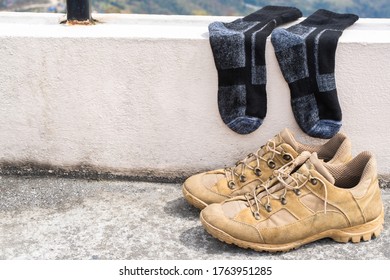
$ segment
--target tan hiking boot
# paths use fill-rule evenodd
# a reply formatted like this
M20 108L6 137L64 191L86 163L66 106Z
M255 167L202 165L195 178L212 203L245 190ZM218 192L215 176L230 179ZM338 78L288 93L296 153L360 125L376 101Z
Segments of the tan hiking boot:
M343 134L339 133L322 145L308 145L299 143L288 129L284 129L280 133L270 140L255 153L248 155L245 159L238 161L234 167L215 170L194 175L188 178L184 183L182 189L185 199L194 206L201 209L212 203L218 203L235 196L244 194L251 191L255 186L267 180L274 171L287 164L297 157L303 151L317 152L320 158L331 163L345 162L351 159L351 144L348 138Z
M378 236L383 228L384 218L384 213L380 189L378 184L376 162L373 156L368 152L364 152L345 164L328 164L318 159L315 153L308 155L304 153L293 162L288 168L280 169L266 182L254 189L252 193L230 199L224 202L210 205L201 211L200 218L205 229L212 235L222 241L245 248L249 248L259 251L286 251L323 238L330 238L339 242L355 242L366 241Z

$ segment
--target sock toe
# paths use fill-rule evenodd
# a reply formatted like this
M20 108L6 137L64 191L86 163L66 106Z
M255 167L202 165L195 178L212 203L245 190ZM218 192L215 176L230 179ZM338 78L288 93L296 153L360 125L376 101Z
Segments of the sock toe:
M256 117L246 116L242 116L236 118L227 124L228 127L234 131L239 134L248 134L254 131L262 125L263 119L262 119Z
M326 139L332 138L334 135L338 133L340 129L342 124L340 121L330 120L319 120L318 122L307 131L307 134L313 137L321 138Z

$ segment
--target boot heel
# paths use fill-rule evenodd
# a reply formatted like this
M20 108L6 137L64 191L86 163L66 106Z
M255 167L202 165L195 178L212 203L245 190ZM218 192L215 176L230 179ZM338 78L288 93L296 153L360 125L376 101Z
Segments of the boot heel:
M383 228L384 218L384 211L382 208L382 213L376 219L365 224L339 230L335 230L332 234L331 238L338 242L346 243L350 241L357 243L361 241L368 241L379 236Z

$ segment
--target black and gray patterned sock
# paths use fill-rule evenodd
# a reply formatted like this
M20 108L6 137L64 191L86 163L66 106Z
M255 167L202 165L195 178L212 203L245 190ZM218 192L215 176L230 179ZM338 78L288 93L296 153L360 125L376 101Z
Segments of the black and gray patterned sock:
M265 47L267 37L269 36L274 28L281 24L293 21L302 16L301 12L296 8L276 6L267 6L243 18L238 19L230 23L214 22L209 25L209 38L218 74L218 105L221 118L228 127L239 134L247 134L252 132L258 128L262 123L267 111L266 88Z
M338 132L341 126L342 114L337 95L334 71L335 69L335 54L339 38L342 34L344 30L358 20L358 16L351 14L340 14L325 10L318 10L300 23L286 29L278 28L273 31L271 37L271 41L275 49L277 59L284 77L290 87L292 109L296 120L302 130L310 136L322 138L330 138Z

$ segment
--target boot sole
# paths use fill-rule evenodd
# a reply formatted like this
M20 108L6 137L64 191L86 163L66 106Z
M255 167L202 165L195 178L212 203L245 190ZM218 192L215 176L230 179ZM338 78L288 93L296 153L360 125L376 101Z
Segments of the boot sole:
M200 219L202 224L208 233L219 240L228 244L233 244L245 249L252 249L256 251L279 252L286 252L300 247L303 245L325 238L330 238L337 242L344 243L351 241L354 243L358 243L361 241L367 241L378 237L383 229L384 217L384 211L382 208L382 213L374 220L364 224L352 227L341 229L333 229L325 231L298 241L284 244L263 244L245 241L238 239L215 227L205 221L201 212Z
M182 189L183 195L187 202L197 208L201 210L204 209L207 205L206 203L199 199L194 196L186 190L185 185L183 185Z

